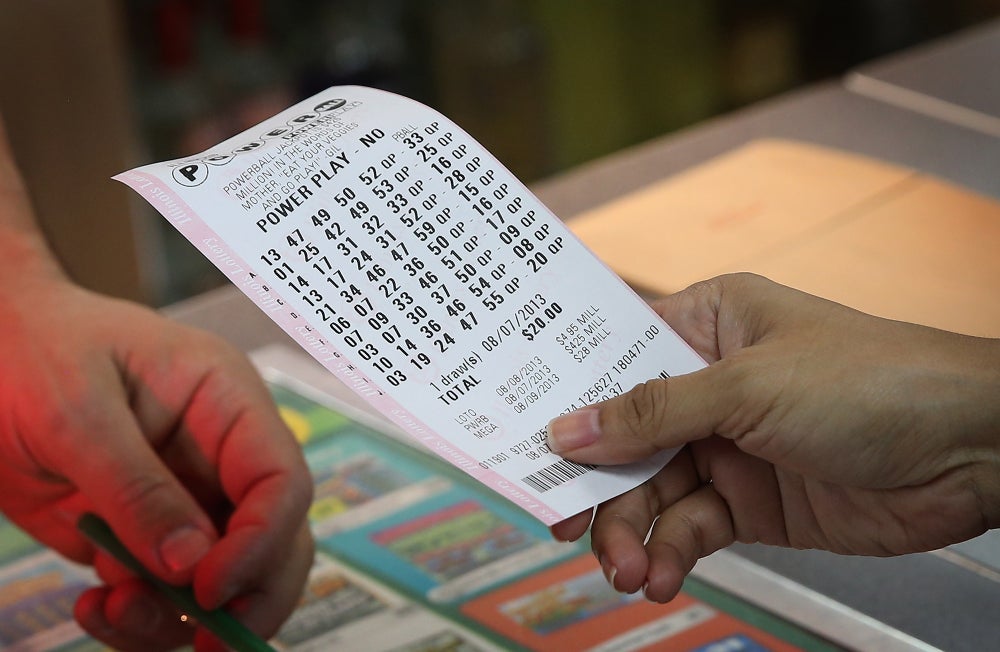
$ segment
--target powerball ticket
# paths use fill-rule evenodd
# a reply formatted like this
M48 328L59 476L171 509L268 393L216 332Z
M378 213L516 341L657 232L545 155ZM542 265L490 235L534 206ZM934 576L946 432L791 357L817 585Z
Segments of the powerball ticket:
M444 115L410 99L368 87L333 87L200 154L140 167L114 177L137 191L308 353L418 442L549 525L635 487L658 471L674 452L668 451L638 464L610 467L575 464L552 453L546 445L546 424L552 417L625 392L642 381L692 372L706 364L644 302L587 250L539 200L484 148Z

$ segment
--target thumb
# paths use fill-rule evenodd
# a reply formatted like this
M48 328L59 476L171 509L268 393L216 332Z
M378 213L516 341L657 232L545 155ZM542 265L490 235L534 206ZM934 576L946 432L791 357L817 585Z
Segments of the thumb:
M678 447L690 441L705 438L717 432L742 403L740 386L729 371L733 366L721 361L696 372L663 380L650 380L617 397L555 418L548 424L548 445L553 452L580 463L601 464L620 464L646 459L658 451Z
M128 549L154 574L172 584L190 583L195 565L210 549L217 537L214 526L193 498L161 460L142 433L133 415L124 403L105 402L99 428L92 421L91 430L63 439L69 443L69 450L53 451L67 461L62 466L71 481L109 524ZM79 442L89 441L91 447L83 455L78 448Z

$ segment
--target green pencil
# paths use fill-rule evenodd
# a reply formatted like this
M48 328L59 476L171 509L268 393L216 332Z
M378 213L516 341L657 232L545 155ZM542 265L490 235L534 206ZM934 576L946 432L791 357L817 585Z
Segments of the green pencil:
M261 638L253 633L228 613L220 609L208 611L199 606L190 587L178 587L170 585L156 577L135 558L120 541L106 522L94 514L86 513L77 521L77 526L93 543L106 551L127 567L156 588L169 599L186 614L196 619L199 624L207 628L221 640L238 652L277 652L274 648Z

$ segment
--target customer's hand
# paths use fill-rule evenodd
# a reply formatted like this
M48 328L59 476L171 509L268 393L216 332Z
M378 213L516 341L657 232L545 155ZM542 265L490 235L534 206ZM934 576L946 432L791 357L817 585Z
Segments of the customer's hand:
M97 295L67 281L34 228L29 203L0 131L0 510L43 543L76 561L93 564L106 586L85 591L76 604L76 618L90 634L119 649L148 651L174 648L193 639L200 650L216 648L219 643L205 631L181 623L175 609L105 553L99 552L74 528L79 515L93 511L105 519L137 558L162 579L173 584L193 583L197 599L204 608L226 607L261 636L271 636L295 606L312 562L313 542L305 519L313 486L299 446L281 420L259 375L245 357L215 337L178 325L138 305Z
M550 447L570 459L583 463L616 464L642 459L661 449L683 446L678 455L647 483L598 507L592 526L592 545L613 587L629 593L641 589L653 601L671 600L698 559L737 541L826 550L847 554L890 555L929 550L970 538L1000 524L1000 341L974 338L872 317L747 274L718 277L660 301L656 307L667 323L711 364L699 372L666 380L653 380L607 402L555 419L550 426ZM586 531L592 514L584 513L552 527L556 538L575 540Z

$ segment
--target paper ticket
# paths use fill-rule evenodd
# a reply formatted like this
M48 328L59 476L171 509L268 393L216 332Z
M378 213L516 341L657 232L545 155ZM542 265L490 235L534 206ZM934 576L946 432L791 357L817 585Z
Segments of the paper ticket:
M606 467L575 464L549 452L545 424L557 415L619 394L648 379L687 373L705 364L654 312L596 258L502 164L460 128L438 112L407 98L364 87L334 87L199 155L140 167L115 177L138 192L312 356L416 440L549 525L635 487L661 468L672 451L635 465Z

